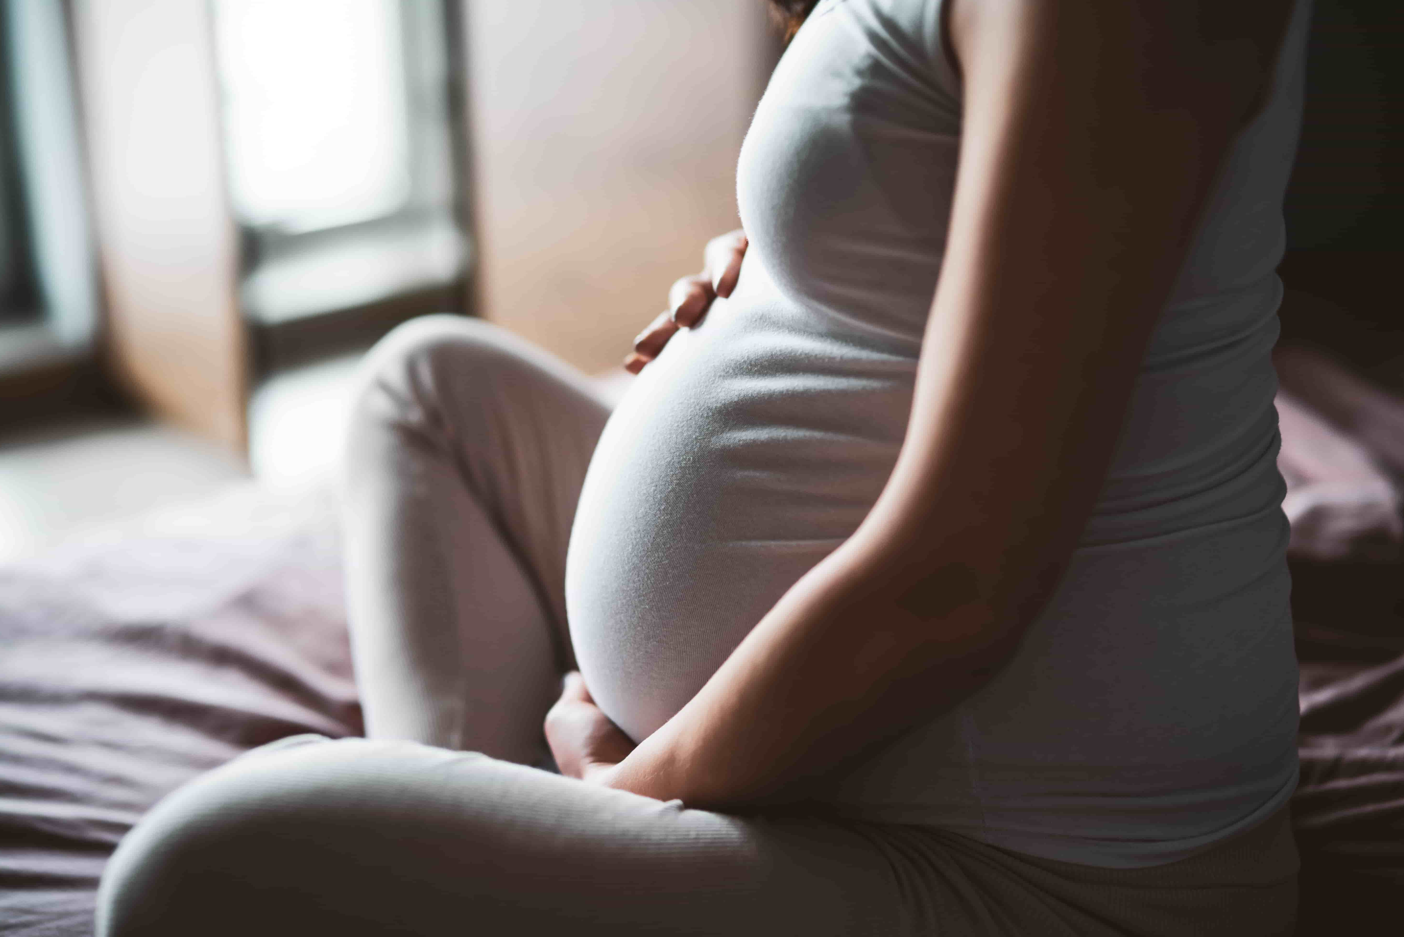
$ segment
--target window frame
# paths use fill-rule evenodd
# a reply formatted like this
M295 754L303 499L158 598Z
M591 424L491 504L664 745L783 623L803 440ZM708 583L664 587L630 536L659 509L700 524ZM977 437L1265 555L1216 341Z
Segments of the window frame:
M59 376L95 369L99 326L99 288L84 140L81 134L74 35L70 3L51 0L8 0L0 11L0 87L3 134L0 174L4 235L11 240L10 259L19 277L0 293L0 301L20 305L20 314L0 316L0 377L16 379L18 387L32 387L37 373L41 385L68 383Z
M370 219L296 231L277 223L255 224L239 218L237 205L230 203L241 240L240 298L245 317L256 330L268 333L260 338L259 370L268 370L279 356L277 332L300 335L295 344L306 345L305 335L317 335L314 344L326 344L337 329L333 322L310 327L305 320L334 316L386 318L391 322L429 309L462 308L458 297L469 267L470 243L459 209L465 175L456 141L459 120L453 84L459 78L456 67L455 0L396 0L404 75L410 182L408 198L398 209ZM380 283L368 283L360 292L327 284L319 298L315 287L302 297L281 295L278 280L297 279L287 275L299 267L308 281L334 280L337 266L344 268L351 254L369 249L416 258L428 258L405 276L381 278ZM229 132L227 80L221 72L219 79L225 160L234 159ZM217 0L210 0L212 20L218 15Z

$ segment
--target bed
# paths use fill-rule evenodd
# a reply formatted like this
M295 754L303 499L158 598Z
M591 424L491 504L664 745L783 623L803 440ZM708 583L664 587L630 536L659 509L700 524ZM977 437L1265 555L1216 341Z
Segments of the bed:
M83 937L91 933L95 889L105 860L126 830L164 793L244 750L294 733L315 732L335 737L361 734L362 724L349 658L333 497L320 490L272 492L251 485L234 488L207 502L164 512L0 571L0 933L8 937ZM1319 460L1293 483L1296 495L1315 483L1329 486L1296 501L1294 598L1302 672L1301 783L1292 807L1303 860L1301 935L1397 933L1404 885L1404 588L1396 549L1385 549L1392 508L1361 508L1360 488L1333 487ZM1345 524L1307 522L1344 491L1353 513ZM1350 544L1367 544L1363 558L1351 553Z
M352 676L341 595L340 564L332 503L324 492L269 492L241 486L208 502L182 506L0 572L0 932L9 937L84 937L91 934L95 887L108 854L140 815L167 791L249 748L302 731L337 736L361 734L361 718Z

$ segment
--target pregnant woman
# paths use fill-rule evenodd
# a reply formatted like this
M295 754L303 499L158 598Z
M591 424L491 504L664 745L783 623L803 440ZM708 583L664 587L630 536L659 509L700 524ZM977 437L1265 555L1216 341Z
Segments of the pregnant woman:
M370 739L291 738L248 754L168 797L122 843L102 884L100 934L186 934L1253 935L1291 932L1297 863L1285 806L1295 786L1297 704L1272 364L1284 237L1280 205L1296 144L1307 0L823 0L783 4L798 28L760 103L740 154L737 197L745 233L714 285L681 284L672 321L657 322L630 363L641 374L613 413L576 371L490 325L445 316L404 325L370 354L349 452L346 527L353 643Z

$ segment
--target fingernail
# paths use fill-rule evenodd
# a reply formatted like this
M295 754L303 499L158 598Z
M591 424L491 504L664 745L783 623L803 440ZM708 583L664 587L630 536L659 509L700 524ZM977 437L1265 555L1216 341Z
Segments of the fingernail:
M635 353L631 353L625 357L623 366L629 372L635 374L639 373L649 360Z
M672 318L674 323L680 327L690 327L696 322L699 317L698 313L695 309L696 304L685 301L674 312Z

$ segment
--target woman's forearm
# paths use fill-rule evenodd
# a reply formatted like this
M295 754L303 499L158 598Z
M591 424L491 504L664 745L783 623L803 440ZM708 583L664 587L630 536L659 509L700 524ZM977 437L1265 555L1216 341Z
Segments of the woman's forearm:
M915 603L893 578L869 575L859 543L851 541L801 579L762 620L690 702L611 771L607 784L661 799L679 798L689 805L719 808L754 803L803 790L804 778L824 771L866 747L953 706L979 687L1009 654L1019 628L992 626L994 616L1010 613L965 590L960 573L936 587L944 596Z

